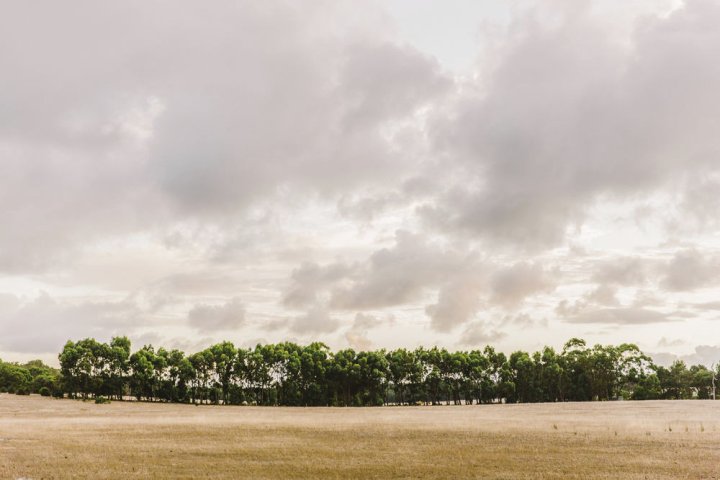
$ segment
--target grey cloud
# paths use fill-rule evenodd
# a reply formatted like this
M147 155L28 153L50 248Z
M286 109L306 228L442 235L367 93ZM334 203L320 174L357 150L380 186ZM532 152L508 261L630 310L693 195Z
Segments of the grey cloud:
M462 275L457 279L443 286L438 293L437 303L426 306L425 311L431 320L431 327L436 331L447 332L473 318L482 304L482 297L485 281L478 275Z
M691 290L711 284L720 279L720 262L718 259L704 255L696 250L687 250L679 252L670 260L665 269L665 275L661 282L661 286L668 290L677 291L684 291Z
M112 4L83 0L71 5L14 2L0 18L0 61L3 66L0 136L0 267L3 289L17 293L44 284L115 298L131 293L125 301L94 301L0 296L0 347L56 351L61 337L140 333L159 311L176 328L229 329L243 323L239 295L269 321L257 328L307 335L342 331L351 345L367 345L370 330L386 324L386 308L424 308L433 332L455 331L472 344L502 335L476 317L484 307L509 330L533 322L518 312L525 299L538 294L538 307L555 288L594 284L583 296L558 303L557 313L569 322L629 324L681 319L715 307L699 298L683 298L689 311L668 313L678 291L684 297L720 279L720 258L689 235L713 233L718 224L718 150L720 7L715 1L691 0L668 16L643 18L625 38L614 35L617 21L596 13L601 2L566 2L573 14L542 16L543 7L515 16L485 54L476 75L452 77L435 59L394 38L378 4L323 0L313 3L220 0L210 8L200 3L133 0ZM666 250L603 250L608 234L601 231L599 245L580 245L597 232L582 230L591 210L601 227L627 201L634 205L620 216L653 215L638 228L657 245L655 226L697 248L663 259ZM577 284L544 265L557 251L533 254L573 240L570 272ZM105 268L99 257L111 256L134 267ZM208 298L231 299L224 305L207 305ZM354 322L338 320L361 310Z
M535 294L543 292L550 292L555 288L556 282L550 278L552 274L545 271L540 265L521 262L496 272L491 278L492 302L507 306L512 306L516 305L529 296Z
M639 257L622 257L601 261L593 267L592 279L597 282L605 284L630 285L639 285L647 282L649 274L649 264L647 260Z
M348 287L339 287L333 290L330 304L333 308L350 309L371 309L397 305L416 300L426 288L439 284L454 272L461 272L464 268L465 257L453 251L447 251L427 241L423 236L400 230L396 235L396 245L391 248L385 248L377 251L369 257L367 271Z
M404 231L397 231L394 246L378 250L365 261L349 265L338 263L323 266L307 263L294 270L291 276L291 285L284 295L283 304L290 306L301 306L329 298L328 307L339 310L384 308L411 303L420 300L424 294L435 290L439 291L437 303L426 307L426 313L431 319L431 326L438 331L448 331L471 318L480 306L481 299L487 295L485 266L471 253L446 247L427 240L424 236ZM500 278L495 294L501 302L515 302L523 297L546 287L542 271L533 266L520 265L500 275L524 274L527 278L519 281L519 287L507 285L513 278Z
M472 252L450 249L429 241L421 235L398 231L395 246L375 251L366 262L358 262L351 267L340 263L326 265L306 264L293 271L291 285L284 297L284 304L294 306L307 305L329 297L328 307L341 310L386 308L418 301L425 294L435 290L437 294L437 302L426 306L425 311L430 318L432 329L445 333L470 320L484 303L510 308L516 307L528 296L553 291L556 282L550 278L552 273L535 264L521 262L505 267L482 263Z
M496 341L506 337L505 333L494 330L484 322L475 322L468 325L461 335L459 343L462 345L476 347Z
M284 305L291 307L301 307L313 304L318 301L318 296L322 290L351 275L356 270L351 266L339 263L322 266L315 263L305 262L298 268L294 270L291 275L291 283L288 289L284 293L282 301Z
M658 341L657 346L660 347L674 347L684 345L686 342L680 339L669 339L665 337L663 337Z
M684 194L680 210L684 215L680 218L674 220L674 225L678 233L687 233L690 226L688 220L694 220L695 226L698 230L716 229L720 222L720 217L718 217L718 211L720 211L720 180L717 173L712 175L702 172L701 174L689 179L684 189Z
M424 211L426 218L440 229L453 229L499 241L493 245L508 244L533 249L556 245L564 239L567 227L582 224L587 208L601 198L625 199L643 192L651 192L700 172L710 173L718 168L713 153L718 150L715 116L720 100L716 86L720 78L714 59L720 54L720 36L714 26L720 18L720 7L712 1L691 1L665 18L648 19L631 35L629 48L615 41L591 15L580 14L551 24L529 17L516 22L498 54L498 66L484 82L482 95L472 90L459 98L451 119L438 118L434 127L436 146L441 153L460 159L466 172L461 185L453 188Z
M4 107L0 119L0 202L15 206L0 215L6 233L0 241L0 270L12 272L41 271L69 260L93 240L132 234L150 228L170 228L176 221L193 220L219 225L244 211L252 203L291 189L295 194L344 192L364 182L392 184L412 172L416 159L399 155L384 126L410 117L445 93L451 84L435 60L408 46L394 44L382 22L383 12L370 5L359 8L348 2L329 2L301 7L290 2L220 2L211 9L189 2L174 3L131 1L119 6L82 1L73 8L62 8L50 1L34 7L15 3L0 20L0 59L8 73L3 83Z
M377 316L361 313L357 313L350 329L344 333L344 337L351 348L358 350L368 350L373 346L373 342L368 338L368 331L384 324L387 325L394 323L394 316L389 316L383 319Z
M704 302L687 305L690 307L697 310L716 311L720 311L720 301L713 301L709 302Z
M646 258L635 256L621 257L589 262L587 268L592 268L591 280L601 283L605 289L614 288L618 286L644 286L657 284L660 288L670 291L689 291L699 288L712 285L720 279L720 260L710 252L690 248L678 251L668 260L661 260L657 258Z
M341 198L338 203L338 210L344 217L358 220L364 222L370 222L377 216L393 206L401 205L406 202L407 198L397 192L391 191L391 192L353 197L346 195Z
M203 304L195 305L188 313L188 321L191 326L201 331L211 331L237 329L245 323L246 309L243 303L238 297L234 297L225 303L220 305L213 305Z
M212 268L205 267L201 268L174 273L162 277L145 286L144 290L150 294L161 298L172 299L185 296L208 296L221 295L232 296L243 284L243 279L239 276L237 271L221 268Z
M660 365L668 366L678 359L689 365L701 364L709 367L720 364L720 346L702 345L694 347L694 352L686 355L678 355L664 352L650 353L650 356Z
M19 298L16 295L4 293L0 293L0 314L13 311L17 309L21 302Z
M657 307L661 307L665 304L667 299L658 295L658 294L652 291L646 290L637 290L635 293L635 297L633 301L633 306L637 308L650 306Z
M395 321L394 316L390 315L384 318L374 315L363 313L356 313L353 324L353 329L362 330L366 330L370 329L375 328L384 324L391 324Z
M386 43L377 45L355 44L346 49L347 60L341 71L341 80L350 105L344 119L346 125L368 124L374 126L380 121L390 121L411 113L419 107L426 105L452 86L452 82L440 74L440 65L415 50Z
M538 319L533 318L528 314L523 312L513 315L507 315L503 316L499 323L501 325L516 325L521 327L542 326L547 326L548 322L546 318Z
M617 298L617 287L606 285L600 285L594 290L586 295L586 300L595 304L606 306L618 306L620 302Z
M648 324L674 321L671 315L657 311L647 309L627 307L625 308L614 308L592 309L581 312L567 319L569 323L592 324L598 323L603 324L629 325L640 324Z
M381 127L386 123L409 115L442 93L446 83L434 62L416 51L384 42L375 43L365 36L363 44L338 36L324 25L332 17L323 15L306 25L306 19L298 16L299 11L291 8L286 16L257 16L250 12L255 27L249 32L239 33L225 47L234 51L230 59L220 59L208 52L198 59L206 71L223 73L209 80L203 75L190 77L176 96L172 91L167 101L167 112L160 118L152 152L154 177L183 209L194 211L232 211L256 198L288 185L328 192L338 192L371 179L375 182L404 175L412 160L393 155L392 141L382 136ZM236 48L238 44L253 44L248 50ZM257 122L259 115L272 121L265 123ZM214 50L218 46L210 43L202 47Z
M306 314L293 319L290 324L290 330L295 333L305 335L322 334L333 333L339 328L340 322L335 318L331 317L330 313L327 309L320 306L315 306L309 310Z
M353 330L351 330L345 333L345 338L350 347L358 351L366 351L372 349L373 342L368 338L366 334L360 333Z
M586 292L574 301L562 300L556 306L555 313L571 323L630 324L641 324L674 321L694 315L686 311L676 311L669 314L661 311L645 308L649 306L661 307L665 306L665 302L652 297L648 297L646 292L636 291L636 297L630 305L622 305L616 296L617 288L612 285L600 285L595 288Z
M143 312L136 304L128 300L117 301L85 302L77 303L58 300L43 292L35 298L21 302L13 309L0 312L0 348L4 351L41 354L58 352L66 341L94 336L101 340L109 340L112 335L123 335L143 324L145 320Z

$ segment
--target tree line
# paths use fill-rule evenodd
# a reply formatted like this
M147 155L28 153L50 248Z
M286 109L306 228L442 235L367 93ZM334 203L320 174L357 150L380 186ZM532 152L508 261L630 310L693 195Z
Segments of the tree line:
M33 360L24 364L16 363L4 362L0 359L0 392L11 393L15 393L21 395L28 395L32 393L47 396L53 395L62 397L61 378L59 370L46 365L41 360Z
M634 344L588 346L584 340L570 339L559 352L549 346L533 354L519 350L507 356L490 346L476 350L452 352L440 347L368 351L348 349L333 352L321 342L302 345L286 342L239 349L229 342L222 342L190 355L176 349L157 348L147 345L132 353L129 338L116 336L108 344L89 338L75 342L68 341L59 355L60 369L54 369L37 360L24 364L0 362L0 391L23 394L36 393L61 397L174 402L201 404L316 406L416 405L551 402L625 399L629 400L711 398L715 373L701 365L689 366L678 360L668 368L657 365Z

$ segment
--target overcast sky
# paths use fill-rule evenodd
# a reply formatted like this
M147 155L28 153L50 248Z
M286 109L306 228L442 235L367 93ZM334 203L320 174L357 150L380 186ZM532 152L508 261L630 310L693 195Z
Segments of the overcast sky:
M244 346L277 341L324 341L333 348L387 348L437 345L468 350L490 343L505 352L561 345L575 335L594 343L635 342L664 361L677 356L710 364L720 358L720 3L710 0L562 0L498 2L405 0L367 1L45 1L0 0L0 357L7 360L53 359L67 339L128 335L138 347L146 342L194 351L220 339Z

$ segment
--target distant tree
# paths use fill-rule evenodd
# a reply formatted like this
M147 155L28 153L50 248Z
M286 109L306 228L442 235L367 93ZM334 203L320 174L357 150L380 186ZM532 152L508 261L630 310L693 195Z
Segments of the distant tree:
M147 345L132 353L130 341L125 337L114 337L108 345L91 338L67 342L59 356L61 370L52 369L36 360L23 365L0 362L0 390L19 393L67 394L71 397L122 398L128 392L138 400L222 404L371 406L387 404L471 404L505 402L540 402L610 400L620 398L639 400L664 399L712 398L713 372L700 364L689 367L678 360L668 368L656 365L634 344L588 346L583 339L571 338L559 353L549 347L535 352L515 351L508 357L490 346L477 350L452 352L439 347L372 351L340 350L334 353L324 344L315 342L304 346L289 342L259 345L252 349L236 348L231 342L221 342L188 356L178 350L168 350Z

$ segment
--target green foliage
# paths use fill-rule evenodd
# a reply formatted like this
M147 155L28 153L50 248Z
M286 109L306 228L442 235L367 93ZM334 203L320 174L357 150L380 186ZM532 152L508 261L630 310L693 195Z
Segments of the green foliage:
M59 388L71 397L102 401L132 396L138 400L203 404L316 406L419 405L581 401L627 399L711 398L713 372L702 366L689 367L678 361L669 368L658 367L633 344L588 346L584 340L572 338L559 353L549 347L534 353L516 351L508 357L488 346L481 350L453 352L438 347L357 352L351 348L332 353L322 342L303 346L288 342L239 349L229 342L219 343L187 356L183 352L146 345L133 353L127 337L116 337L108 344L89 339L68 342L59 356L62 376L38 365L21 368L8 363L0 373L0 385L11 384L13 391L28 389L56 394Z
M60 372L57 370L46 365L39 360L33 360L24 364L14 363L9 363L0 361L0 392L15 393L21 395L25 395L41 393L47 390L50 393L59 389L60 379Z

